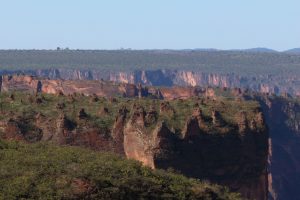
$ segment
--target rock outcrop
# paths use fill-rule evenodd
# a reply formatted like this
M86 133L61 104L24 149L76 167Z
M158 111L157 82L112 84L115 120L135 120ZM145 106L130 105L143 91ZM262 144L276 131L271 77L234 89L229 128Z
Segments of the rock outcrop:
M131 118L127 124L125 125L124 134L124 147L125 153L127 157L133 159L138 160L142 162L146 165L152 168L154 168L155 167L152 153L151 148L152 143L151 138L151 133L147 134L145 130L146 129L145 124L145 119L146 113L143 107L134 105L133 108L133 113Z
M155 98L161 98L161 93L158 89L154 88L149 89L152 93L148 92L148 88L141 85L128 84L122 83L116 83L100 81L86 81L58 80L51 80L38 78L31 76L16 75L8 76L1 76L1 88L0 92L19 91L26 91L32 94L43 93L47 94L66 95L72 95L76 93L91 96L110 97L114 96L131 97L139 97L152 96ZM92 99L95 100L95 98Z
M111 134L114 142L114 151L122 155L125 155L124 144L124 128L126 123L126 119L129 111L128 111L126 107L121 107L123 108L119 109L118 114L116 117Z
M238 128L238 129L240 133L245 133L248 129L248 122L246 117L246 113L245 112L241 112L237 114ZM254 126L252 127L257 126L253 124L256 124L254 118L251 124L251 127Z
M165 122L158 123L154 129L146 129L144 121L147 112L141 108L136 108L130 120L127 124L124 131L124 148L126 156L133 159L139 160L149 167L166 169L171 168L188 176L202 179L206 179L229 186L233 190L242 192L244 196L250 199L267 199L268 190L267 189L268 182L267 175L268 138L267 129L263 121L258 118L253 120L257 123L263 123L257 128L251 130L247 128L250 126L245 113L241 114L236 124L239 128L226 131L222 134L215 135L204 129L202 123L211 123L202 118L201 110L195 109L192 115L187 119L181 133L180 137L174 132L169 129ZM213 127L220 128L220 122L214 122ZM218 121L218 114L215 114L216 121ZM231 177L235 177L233 183Z
M211 113L212 123L214 126L219 127L224 125L224 122L219 112L215 110L214 109Z

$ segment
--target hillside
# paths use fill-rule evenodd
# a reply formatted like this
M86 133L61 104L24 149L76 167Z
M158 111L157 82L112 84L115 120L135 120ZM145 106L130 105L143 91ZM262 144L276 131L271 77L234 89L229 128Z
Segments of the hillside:
M182 176L159 170L151 170L134 161L124 159L115 155L104 153L98 153L88 150L72 147L59 147L43 143L27 145L22 143L12 142L5 142L0 139L0 199L221 199L240 199L238 194L228 192L228 190L222 187L186 178Z

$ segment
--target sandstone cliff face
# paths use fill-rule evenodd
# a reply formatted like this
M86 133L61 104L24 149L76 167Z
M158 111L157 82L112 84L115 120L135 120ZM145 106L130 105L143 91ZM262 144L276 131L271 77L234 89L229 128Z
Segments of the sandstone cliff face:
M205 73L200 71L178 70L139 70L126 72L122 71L92 70L59 69L40 69L38 70L14 71L0 71L0 74L24 73L30 75L45 77L52 79L79 80L105 80L126 83L136 84L141 83L146 85L159 86L172 86L176 85L183 86L204 86L236 88L236 87L245 89L249 89L263 93L270 93L279 94L287 92L288 93L295 96L300 95L300 82L299 77L291 75L289 77L285 77L270 75L257 75L241 76L234 73L227 74L221 73Z
M56 80L40 79L30 76L19 76L16 75L12 76L2 76L1 79L1 92L18 91L26 91L31 93L35 93L39 92L49 94L60 94L70 95L75 93L87 95L91 95L95 94L99 96L105 96L107 97L117 95L126 97L133 97L138 95L137 93L138 91L137 86L132 84L128 84L116 83L100 81L82 81L60 80Z
M14 75L8 75L4 76L1 76L1 80L0 91L4 92L21 91L26 91L32 93L58 94L71 95L75 93L81 94L89 96L92 95L96 95L104 97L120 96L125 97L146 97L150 96L154 98L161 99L173 99L180 98L184 99L201 94L205 93L209 93L210 89L201 88L193 87L180 87L178 86L170 88L156 88L152 86L143 86L140 84L137 85L129 83L118 83L99 80L98 81L86 80L87 81L79 80L76 81L72 80L60 80L62 79L53 80L38 78L32 76ZM213 93L208 95L213 96Z
M267 185L266 156L267 145L266 144L267 136L266 132L254 133L250 131L241 133L245 136L226 133L222 136L212 135L201 129L197 118L191 117L186 123L181 137L176 137L175 133L171 131L163 125L159 125L150 135L152 136L151 140L156 142L151 142L147 149L136 149L141 152L151 152L152 156L150 156L151 163L151 167L168 169L171 168L188 176L208 180L229 186L232 189L240 192L246 197L250 199L266 199L267 190L266 185ZM132 157L142 161L148 165L143 159L149 160L149 155L141 159L138 157ZM135 149L135 144L130 147ZM139 138L140 136L136 134L135 137ZM231 177L235 177L233 182ZM131 135L136 132L130 132Z
M22 91L37 92L38 84L38 80L33 79L33 77L29 76L5 76L1 77L1 91L5 92L6 91L16 90L17 91Z
M229 186L233 190L241 192L244 196L250 199L267 199L268 189L267 190L268 180L267 175L268 137L266 126L260 111L254 112L254 118L250 120L245 113L238 114L237 119L237 123L231 127L225 127L229 125L222 118L215 110L212 114L211 119L203 116L198 108L195 109L192 115L188 117L182 130L179 134L173 131L163 122L156 124L154 128L148 128L145 122L145 118L147 111L140 107L135 110L130 120L127 124L124 131L124 146L126 157L139 160L149 167L167 169L171 168L184 174L191 177L210 180L211 181ZM218 132L223 134L213 134Z

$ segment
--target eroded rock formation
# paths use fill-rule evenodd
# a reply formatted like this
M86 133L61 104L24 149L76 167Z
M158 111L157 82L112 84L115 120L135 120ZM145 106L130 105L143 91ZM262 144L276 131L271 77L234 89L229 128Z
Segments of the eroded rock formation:
M286 140L286 144L282 144L283 133L278 131L287 131L279 124L282 118L278 118L277 130L270 129L281 135L278 138L271 136L272 154L269 176L267 170L268 144L268 132L262 111L254 102L247 101L258 97L245 94L245 91L239 90L187 87L161 88L137 86L130 84L111 83L103 81L71 81L38 79L33 77L15 76L4 76L2 80L2 87L1 115L6 117L0 120L0 130L4 138L22 140L27 142L44 141L51 141L59 144L76 145L103 151L112 151L133 159L139 160L149 167L166 169L171 168L188 176L208 180L229 186L232 190L241 192L244 196L253 199L266 199L267 193L271 191L273 197L291 197L283 192L286 188L281 183L292 176L296 169L288 164L289 170L283 176L274 165L281 158L277 152L284 152L297 164L296 154L298 137L294 136ZM297 121L297 103L285 103L278 113L292 119L290 129L294 133L299 131L299 121ZM264 99L258 99L264 107L263 111L268 117L270 125L277 120L275 112L279 107L277 102L268 97ZM31 105L36 111L13 113L26 105ZM20 106L15 111L4 105L11 105ZM135 97L124 100L115 96ZM15 90L28 92L20 96ZM223 97L219 94L233 95L228 99ZM291 144L294 144L291 151L285 149ZM272 188L266 189L271 182ZM14 95L13 100L9 95ZM290 178L296 183L296 179ZM49 105L47 109L42 109Z

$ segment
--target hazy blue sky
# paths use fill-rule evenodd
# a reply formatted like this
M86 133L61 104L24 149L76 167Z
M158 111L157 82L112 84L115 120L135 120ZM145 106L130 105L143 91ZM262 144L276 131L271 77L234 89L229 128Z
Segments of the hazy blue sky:
M13 49L17 48L28 49L52 49L58 46L63 47L87 49L112 49L125 48L142 49L165 48L177 49L188 48L216 48L225 49L259 47L267 47L282 50L296 47L300 47L300 0L165 0L0 0L0 49Z

